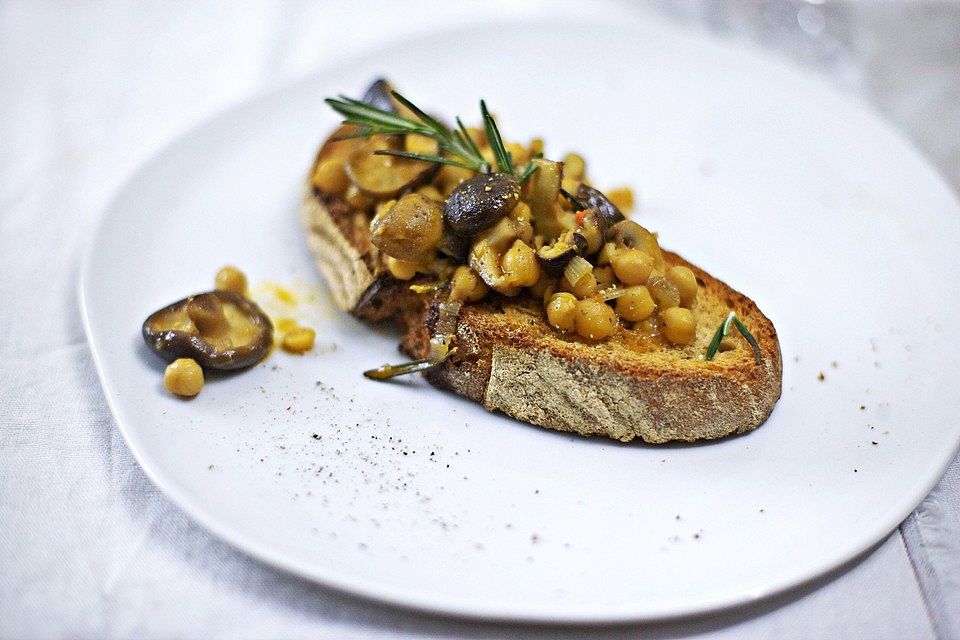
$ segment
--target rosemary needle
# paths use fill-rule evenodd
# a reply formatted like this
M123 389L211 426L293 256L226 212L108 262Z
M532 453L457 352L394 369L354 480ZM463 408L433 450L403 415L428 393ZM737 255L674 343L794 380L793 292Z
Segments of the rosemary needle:
M375 155L385 155L455 166L472 170L478 173L489 173L493 169L459 117L456 118L457 128L451 129L396 91L391 91L393 97L411 113L412 117L344 96L324 100L330 107L344 118L343 123L356 126L357 130L342 135L338 139L369 137L375 135L419 135L436 140L440 152L436 154L425 154L389 149L375 151ZM514 174L522 185L538 168L530 162L519 173L514 170L511 154L507 151L495 120L487 108L485 101L480 100L480 109L486 134L499 172Z
M734 311L731 311L724 319L721 323L708 346L705 356L705 359L709 361L713 359L719 348L721 341L729 332L731 324L733 324L750 345L753 351L756 364L759 365L762 363L762 355L759 345L756 340Z

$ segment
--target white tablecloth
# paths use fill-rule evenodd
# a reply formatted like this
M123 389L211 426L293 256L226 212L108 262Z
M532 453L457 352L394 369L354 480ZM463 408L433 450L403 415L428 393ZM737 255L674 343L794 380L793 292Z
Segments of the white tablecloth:
M191 522L148 481L121 440L100 389L80 323L75 292L79 254L109 196L138 165L183 130L239 99L306 73L376 43L406 38L446 26L555 13L608 12L617 21L667 19L732 38L768 44L772 53L821 69L830 81L875 101L923 143L955 185L959 183L957 103L943 105L939 99L956 99L960 29L944 32L943 24L960 25L958 5L924 6L907 29L889 6L873 14L867 6L831 5L800 19L801 32L757 31L760 8L736 3L651 5L472 2L445 9L420 1L355 7L348 3L179 4L0 3L0 319L0 638L253 638L543 637L579 637L583 630L469 623L394 609L321 588L266 567L217 540ZM817 582L760 604L710 617L642 627L590 629L590 637L831 638L960 638L960 465L956 461L946 477L905 524L871 552ZM904 81L871 52L905 36L930 49L927 27L951 50L923 69L927 92L898 95ZM803 34L839 36L825 48L810 48ZM805 3L786 1L763 5L796 12Z

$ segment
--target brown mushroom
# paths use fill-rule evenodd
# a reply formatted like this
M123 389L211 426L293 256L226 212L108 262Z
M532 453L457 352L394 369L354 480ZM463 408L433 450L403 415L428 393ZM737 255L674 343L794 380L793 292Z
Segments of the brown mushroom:
M159 356L169 362L179 358L192 358L205 369L231 370L252 366L268 353L273 340L273 327L270 320L258 305L235 292L216 290L191 296L171 304L151 314L142 324L142 335L148 347Z
M613 225L625 219L624 214L600 191L585 184L581 184L578 189L576 196L577 200L587 208L595 208L608 226Z
M351 181L363 192L378 198L391 198L406 189L414 188L426 182L435 174L439 165L433 163L388 155L381 155L376 152L389 150L400 151L399 146L404 142L397 136L373 136L358 145L350 154L346 162L345 169Z
M487 173L474 176L461 183L453 190L445 201L443 213L445 222L456 234L467 237L471 237L495 224L514 209L520 200L520 186L512 175L504 173Z
M629 220L623 220L608 229L606 235L608 240L612 240L620 246L639 249L651 256L658 263L662 263L662 255L656 235L637 223Z
M537 250L536 255L544 271L553 276L562 275L567 264L574 256L583 254L587 247L587 240L578 232L566 232L551 245L544 245Z
M395 100L392 95L393 88L386 79L379 78L370 85L364 94L362 101L367 104L385 111L397 113L397 105Z
M397 202L374 218L370 226L371 242L383 253L394 258L408 262L421 263L428 260L441 242L443 230L443 220L440 205L428 197L415 193L404 196Z

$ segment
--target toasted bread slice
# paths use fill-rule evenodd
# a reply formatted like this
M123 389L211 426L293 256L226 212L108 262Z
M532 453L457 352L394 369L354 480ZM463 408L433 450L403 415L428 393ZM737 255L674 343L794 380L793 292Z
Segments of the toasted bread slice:
M751 300L674 253L663 252L668 265L687 265L695 274L701 289L694 310L698 325L695 341L680 348L624 332L599 344L559 333L547 324L542 306L528 297L491 296L479 303L465 304L460 309L456 333L457 351L448 361L424 373L430 383L476 401L486 408L544 427L587 435L602 435L626 442L638 438L650 443L712 439L753 430L767 419L781 394L781 354L775 328ZM413 358L426 357L443 293L418 295L409 289L410 282L401 282L378 270L378 254L369 239L369 218L352 210L344 200L317 192L308 180L303 199L302 220L311 250L338 306L370 322L394 317L401 329L401 349ZM704 360L706 348L718 326L729 312L734 310L760 344L760 362L744 340L733 341L711 361Z

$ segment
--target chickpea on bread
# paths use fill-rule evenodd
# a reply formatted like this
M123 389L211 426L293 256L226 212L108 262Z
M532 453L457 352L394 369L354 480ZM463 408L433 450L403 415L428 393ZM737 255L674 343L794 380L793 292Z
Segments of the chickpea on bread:
M302 213L308 243L339 307L366 321L393 318L401 328L401 350L416 362L374 370L372 378L421 370L429 382L511 416L543 427L628 441L638 437L650 443L711 439L755 429L769 416L781 391L781 358L775 328L751 300L673 253L661 250L656 236L624 216L613 200L590 185L582 158L570 154L562 164L544 159L540 140L525 146L504 142L483 103L484 129L448 129L378 81L363 100L328 100L347 120L321 147L306 185ZM726 332L734 324L743 336Z

